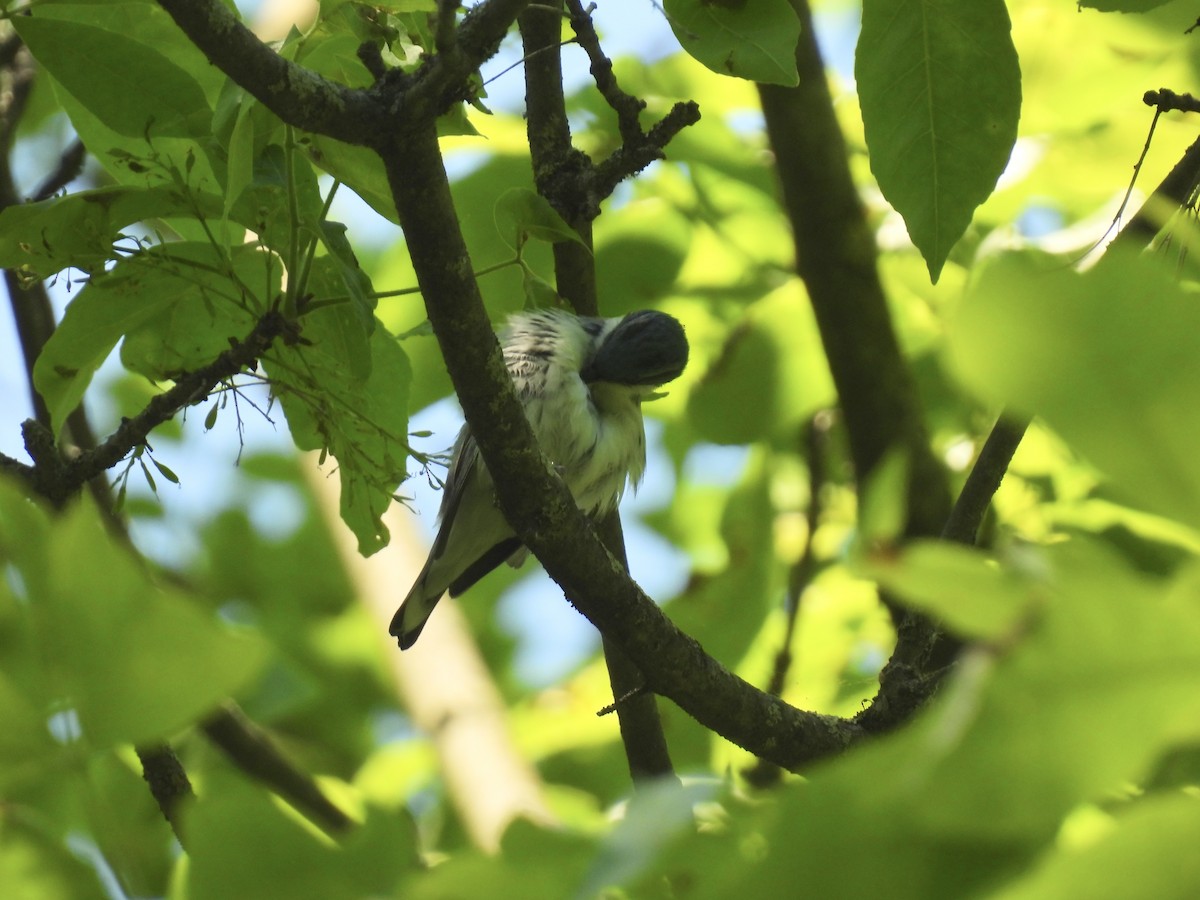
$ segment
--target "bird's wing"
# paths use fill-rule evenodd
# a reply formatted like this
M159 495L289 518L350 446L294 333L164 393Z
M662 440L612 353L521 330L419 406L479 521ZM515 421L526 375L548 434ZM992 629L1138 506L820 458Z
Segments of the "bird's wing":
M518 550L522 546L496 505L494 486L468 430L464 428L457 439L440 512L440 527L425 565L391 623L390 632L398 638L402 649L406 649L414 643L440 598L449 589L452 595L457 595Z

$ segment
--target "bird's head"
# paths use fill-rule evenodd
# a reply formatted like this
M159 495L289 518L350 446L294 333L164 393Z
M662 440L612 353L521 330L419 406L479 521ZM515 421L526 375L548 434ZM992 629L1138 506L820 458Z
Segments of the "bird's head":
M645 310L630 313L619 320L615 326L602 332L594 352L581 371L581 377L587 383L607 383L636 388L654 388L672 381L682 373L688 361L689 346L682 325L674 317L657 311Z

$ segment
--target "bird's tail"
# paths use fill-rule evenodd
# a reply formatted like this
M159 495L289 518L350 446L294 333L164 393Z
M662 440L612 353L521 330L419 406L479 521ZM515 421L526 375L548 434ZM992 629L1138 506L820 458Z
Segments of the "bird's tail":
M427 563L393 618L389 627L389 633L397 638L401 650L407 650L415 643L439 600L446 591L447 585L443 583L432 583L430 570L431 566Z

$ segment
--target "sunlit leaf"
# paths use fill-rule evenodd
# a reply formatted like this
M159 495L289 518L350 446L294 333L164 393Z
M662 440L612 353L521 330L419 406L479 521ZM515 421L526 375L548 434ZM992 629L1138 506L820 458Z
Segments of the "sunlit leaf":
M715 72L761 82L793 86L799 82L794 54L800 33L800 21L786 0L727 0L723 3L716 0L665 0L664 7L668 20L680 43L689 54Z
M547 200L536 192L526 188L511 188L499 197L494 210L496 225L502 237L515 251L530 237L552 243L570 240L585 246L580 237L553 208Z
M855 71L872 170L885 197L905 219L910 236L924 257L935 282L951 249L970 223L975 208L990 195L1007 162L1015 140L1021 101L1021 75L1003 0L865 0Z
M198 211L220 215L220 201L215 195L198 193L186 198L177 187L164 185L150 188L112 186L79 192L33 204L9 206L0 213L0 264L29 276L46 277L70 266L89 272L97 271L116 255L112 245L125 227L145 219L190 215Z
M958 317L951 343L953 364L971 389L988 400L1041 416L1072 447L1108 475L1125 501L1193 525L1200 526L1200 420L1194 400L1200 390L1200 361L1190 336L1200 331L1200 308L1158 259L1110 254L1098 267L1080 276L1057 261L1026 255L1003 256L981 272Z
M16 29L38 60L71 93L114 130L131 137L160 136L203 136L208 133L212 112L200 84L157 49L122 34L82 23L31 16L21 17Z

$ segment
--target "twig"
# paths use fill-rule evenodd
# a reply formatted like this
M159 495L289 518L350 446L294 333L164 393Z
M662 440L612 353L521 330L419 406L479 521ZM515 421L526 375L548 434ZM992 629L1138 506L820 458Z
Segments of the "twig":
M181 844L185 846L180 820L180 813L185 801L195 799L192 786L185 770L171 747L164 743L137 747L136 751L143 768L143 777L164 816Z
M622 91L613 72L612 61L603 53L591 17L596 5L592 4L585 9L579 0L565 0L570 14L570 23L579 44L585 51L590 61L590 72L601 95L617 115L619 131L624 142L631 144L641 142L644 137L639 121L639 115L646 105L644 101Z
M76 139L61 154L58 165L54 171L47 176L30 197L30 202L37 202L51 198L80 175L86 155L86 149L81 141Z
M90 479L115 465L137 446L143 444L151 431L188 406L203 401L218 384L248 367L252 367L278 336L289 340L295 328L277 311L269 311L257 323L244 340L235 343L207 366L184 375L167 391L154 397L138 415L123 420L116 430L98 446L66 464L61 482L47 485L46 495L53 500L67 497Z
M266 731L246 716L235 703L228 701L201 724L206 736L225 752L238 768L259 780L288 800L331 833L343 833L354 825L353 821L322 792L314 779L306 772L296 767L284 756Z
M970 545L975 543L979 527L994 495L1007 471L1010 462L1030 423L1029 418L1014 417L1005 412L996 421L967 478L941 534L944 540Z

